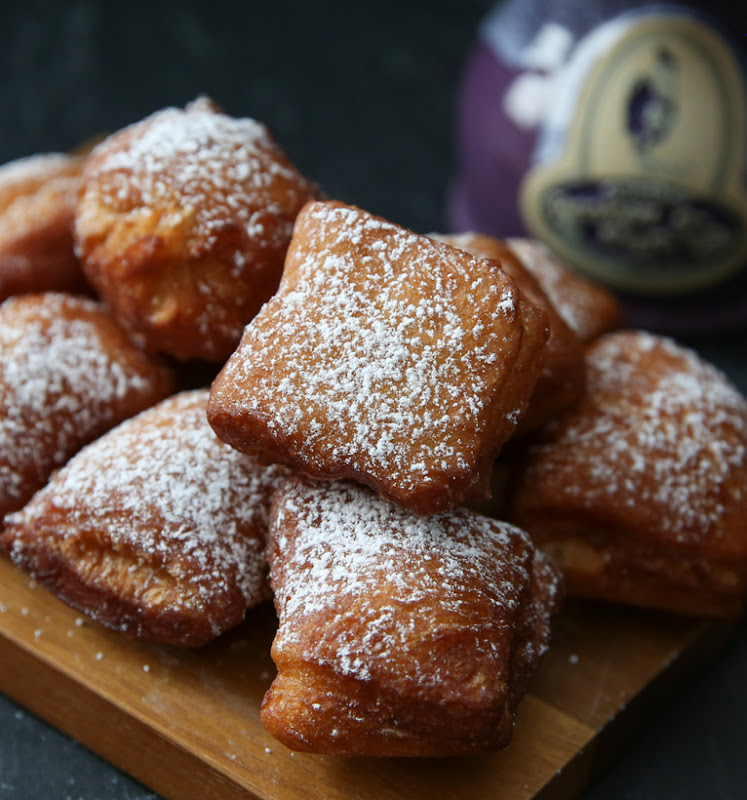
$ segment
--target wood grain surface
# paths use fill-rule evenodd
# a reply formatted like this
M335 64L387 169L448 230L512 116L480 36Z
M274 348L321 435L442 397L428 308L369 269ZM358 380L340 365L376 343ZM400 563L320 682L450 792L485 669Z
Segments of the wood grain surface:
M259 798L263 800L433 800L571 798L578 795L593 777L694 672L727 640L734 624L700 622L599 604L568 602L555 621L552 645L522 704L513 741L508 749L490 756L453 759L338 759L291 752L268 735L259 720L260 700L275 674L269 652L276 621L270 604L254 610L240 627L200 650L185 651L133 642L86 619L54 598L0 557L0 690L167 798L177 800Z

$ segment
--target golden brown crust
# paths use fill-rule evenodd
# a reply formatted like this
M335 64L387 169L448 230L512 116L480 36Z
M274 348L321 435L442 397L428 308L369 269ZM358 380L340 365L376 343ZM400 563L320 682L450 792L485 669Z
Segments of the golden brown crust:
M75 220L76 243L87 276L124 325L145 347L184 359L225 360L238 343L243 327L277 288L296 213L318 190L294 168L263 125L253 120L230 118L203 98L182 109L167 108L110 136L93 150L84 163L81 197Z
M542 533L538 534L538 543L563 572L571 595L701 617L725 617L739 615L744 603L745 565L721 559L695 557L691 554L629 537L626 531L594 531L592 527L582 529L577 520L568 521L554 520L551 527L543 525Z
M72 228L80 179L81 157L62 154L38 154L11 162L0 167L0 302L12 295L28 292L53 291L86 292L88 288L79 262L74 252Z
M263 450L272 458L320 478L354 478L420 514L458 506L465 498L485 496L495 455L513 432L537 380L548 333L545 314L518 291L514 282L491 262L485 261L340 202L310 202L298 217L280 289L246 328L242 341L213 384L207 416L220 437L242 451Z
M569 326L587 344L601 335L619 327L622 316L622 307L615 295L605 288L567 267L544 243L537 240L524 238L509 238L506 243L519 259L524 267L536 278L546 295Z
M550 615L557 609L561 591L559 572L532 545L527 535L513 527L462 509L429 517L415 516L354 483L325 483L297 476L282 483L273 503L268 544L271 581L280 622L272 651L279 672L262 703L262 720L271 733L292 749L343 756L439 756L475 753L506 746L511 738L517 706L550 638Z
M513 471L513 482L508 491L508 518L529 531L539 544L556 558L567 575L569 593L705 616L735 613L742 607L747 589L747 426L747 402L719 371L672 340L639 331L621 331L600 337L587 351L587 391L578 407L548 425Z
M466 251L479 258L489 259L500 263L501 269L515 281L519 289L533 303L546 312L549 329L549 337L545 351L542 370L538 379L526 412L519 422L515 435L523 435L535 429L564 409L574 404L580 397L583 391L584 370L582 342L577 333L571 329L550 300L537 279L521 262L507 243L499 239L476 233L438 234L438 239Z
M284 470L263 465L221 443L209 427L205 415L207 390L179 394L126 421L79 452L21 511L8 516L0 542L15 562L59 598L103 624L140 639L180 646L200 645L239 623L249 608L269 597L263 551L271 494Z
M165 368L137 348L110 316L103 305L93 300L60 293L41 293L8 298L0 307L0 518L7 512L20 508L47 480L54 469L62 465L81 447L114 425L165 397L172 389L171 375Z

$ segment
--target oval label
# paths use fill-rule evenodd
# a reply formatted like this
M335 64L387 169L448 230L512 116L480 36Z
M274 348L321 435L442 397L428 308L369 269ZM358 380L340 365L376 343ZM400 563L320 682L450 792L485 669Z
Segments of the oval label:
M537 151L546 155L525 175L520 192L521 211L530 232L546 242L573 266L617 288L647 293L689 291L713 285L736 273L747 261L747 194L743 183L745 171L745 100L741 69L723 39L698 19L680 14L635 15L608 23L606 32L594 32L580 42L568 65L567 78L550 114Z

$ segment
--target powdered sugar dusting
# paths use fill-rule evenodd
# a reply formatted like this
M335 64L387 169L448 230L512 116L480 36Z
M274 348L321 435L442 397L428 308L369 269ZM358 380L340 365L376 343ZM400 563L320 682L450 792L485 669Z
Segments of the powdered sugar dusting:
M159 224L169 227L178 225L181 219L191 219L190 255L198 255L210 249L221 232L237 224L257 247L285 246L290 237L294 215L288 213L288 207L298 208L311 187L286 159L263 124L249 118L237 119L219 112L210 101L201 98L183 109L166 108L119 132L96 148L85 169L85 191L76 225L79 235L96 228L95 218L86 216L99 214L100 205L108 205L120 212L151 214L169 212L175 219L162 219ZM243 254L237 250L237 272L243 265Z
M579 498L587 508L612 501L622 509L651 509L653 526L668 538L683 542L721 535L720 525L727 509L743 506L747 496L747 402L721 372L694 353L670 339L643 332L632 331L606 335L596 342L588 352L588 400L582 410L558 425L550 443L536 446L527 482L550 478L564 487L564 494Z
M268 596L263 548L271 493L284 469L260 466L251 456L241 454L219 441L206 421L207 390L179 394L127 421L88 446L67 464L22 512L9 516L11 525L40 525L42 534L83 541L91 536L110 558L148 565L156 574L167 575L185 589L169 596L173 606L207 604L238 586L248 607ZM23 539L19 539L13 554L22 561ZM49 512L54 518L51 531L46 531L44 519ZM136 589L146 595L150 587L144 584Z
M240 388L248 378L259 383L257 390L243 393L237 415L247 412L265 420L272 435L297 447L302 460L341 465L388 480L392 476L406 488L428 482L435 472L468 473L474 466L484 426L484 411L504 382L522 336L520 324L510 328L517 315L515 287L508 279L468 255L356 209L333 203L315 203L302 212L287 260L281 289L246 329L239 350L223 370L222 383ZM222 395L221 381L214 389L218 402Z
M522 604L533 551L527 535L517 528L462 509L428 516L415 516L355 484L344 482L329 484L289 480L280 490L271 524L270 567L280 625L273 649L279 665L287 648L299 659L329 664L336 672L366 680L396 667L413 671L409 677L421 684L438 684L440 665L431 661L409 663L410 651L455 629L475 631L475 658L506 666L512 626Z
M536 240L519 238L510 238L506 242L529 272L535 277L559 314L570 328L583 339L588 341L603 332L611 329L617 324L620 312L618 304L612 295L604 289L573 273L555 257L545 243Z
M126 348L117 352L102 334L101 324L111 325L101 305L91 300L52 293L41 296L31 295L7 300L0 309L0 510L14 507L14 498L20 498L29 481L43 483L53 468L62 464L84 443L120 420L124 401L143 408L155 393L154 370L140 353L133 359L124 355Z

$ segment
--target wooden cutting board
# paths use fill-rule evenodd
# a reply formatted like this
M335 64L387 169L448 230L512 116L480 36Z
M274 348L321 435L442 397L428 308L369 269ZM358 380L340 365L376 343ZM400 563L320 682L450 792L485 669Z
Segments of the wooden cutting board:
M509 748L492 756L454 759L341 759L293 753L266 734L259 719L260 701L275 672L268 653L276 622L270 605L254 610L239 628L201 650L187 651L135 643L84 618L48 594L0 557L0 690L167 798L186 800L255 798L279 800L458 800L574 797L691 674L726 641L734 626L730 623L705 623L599 604L569 602L555 621L553 644L522 705L513 741Z

